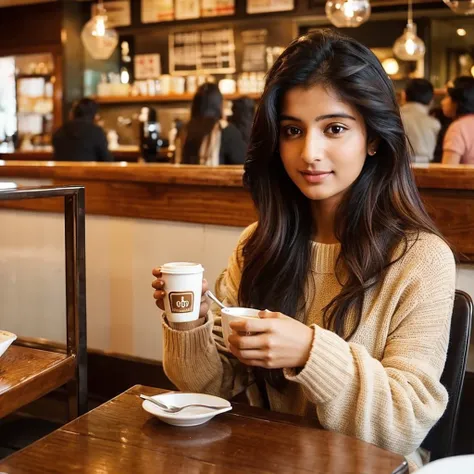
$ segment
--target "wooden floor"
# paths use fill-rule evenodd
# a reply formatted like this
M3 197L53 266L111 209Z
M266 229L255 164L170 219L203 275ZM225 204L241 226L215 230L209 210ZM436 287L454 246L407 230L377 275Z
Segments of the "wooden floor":
M0 459L5 457L43 437L62 426L68 421L66 390L60 389L26 406L21 412L17 412L4 418L0 419ZM92 409L99 405L106 400L101 400L91 399L89 402L89 409Z
M5 457L41 438L60 427L61 424L45 420L15 415L12 415L4 419L0 420L0 459Z

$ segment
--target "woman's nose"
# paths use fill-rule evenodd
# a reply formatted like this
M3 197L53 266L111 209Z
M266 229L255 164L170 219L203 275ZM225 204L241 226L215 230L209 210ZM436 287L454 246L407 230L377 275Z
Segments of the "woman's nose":
M321 161L323 157L324 153L323 141L321 139L318 133L314 130L310 130L306 135L303 148L301 157L306 163L310 164L316 161Z

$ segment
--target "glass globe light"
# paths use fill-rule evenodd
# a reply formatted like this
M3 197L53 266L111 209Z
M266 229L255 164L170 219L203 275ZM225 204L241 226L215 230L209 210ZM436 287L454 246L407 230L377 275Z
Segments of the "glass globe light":
M109 58L117 46L118 42L118 35L115 29L108 27L106 11L101 1L97 7L97 12L84 26L81 33L81 39L88 53L95 59L104 60Z
M397 39L394 44L393 49L395 56L404 61L416 61L423 58L426 50L424 42L416 35L416 24L409 22L406 27L402 36Z
M390 75L394 75L398 73L399 71L399 66L398 61L394 58L388 58L382 61L382 66L387 74Z
M339 28L348 27L357 27L366 22L369 18L371 12L371 8L369 0L329 0L326 2L325 9L326 15L333 25Z
M474 0L443 0L446 5L454 12L457 14L470 15L474 14Z

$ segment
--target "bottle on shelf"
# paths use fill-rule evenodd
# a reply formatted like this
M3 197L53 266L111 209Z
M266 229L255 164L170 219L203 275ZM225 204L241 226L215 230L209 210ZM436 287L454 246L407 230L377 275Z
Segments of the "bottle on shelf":
M146 162L157 162L162 141L160 138L161 127L157 119L157 114L155 109L151 107L142 107L139 117L140 135L140 149L142 158Z

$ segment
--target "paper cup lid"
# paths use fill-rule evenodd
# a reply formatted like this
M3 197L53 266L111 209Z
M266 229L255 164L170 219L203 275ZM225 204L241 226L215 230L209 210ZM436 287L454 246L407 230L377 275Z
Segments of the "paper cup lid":
M201 265L197 263L187 262L171 262L165 264L161 266L161 272L165 274L190 274L203 273L204 269Z

